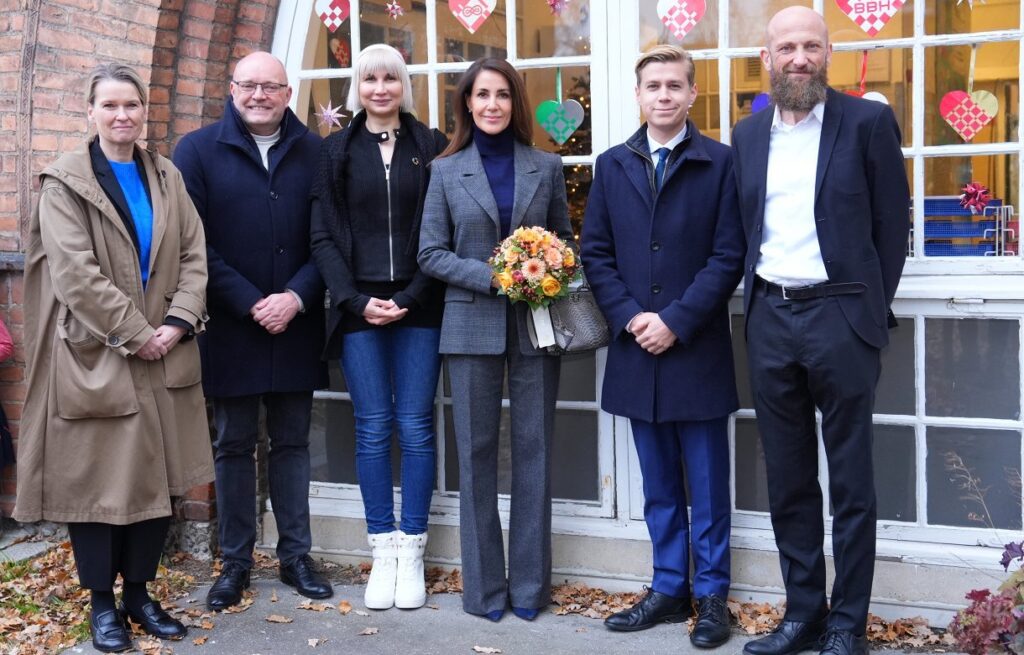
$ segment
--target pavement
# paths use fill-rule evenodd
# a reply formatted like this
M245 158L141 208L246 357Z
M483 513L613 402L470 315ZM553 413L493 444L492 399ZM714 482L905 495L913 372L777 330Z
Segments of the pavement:
M306 600L276 579L253 579L253 604L243 612L214 614L206 620L213 624L209 631L193 626L183 641L163 643L175 655L315 655L319 653L354 655L440 655L488 653L511 655L557 654L570 655L630 654L634 653L687 655L699 652L689 643L685 625L664 624L639 633L613 633L604 628L601 621L576 615L557 616L551 611L542 613L534 622L525 622L509 612L497 623L462 612L460 594L429 595L426 607L416 610L367 611L362 605L363 586L336 585L334 597L326 601L311 601L307 604L330 603L330 608L321 612L297 607ZM180 607L203 611L208 586L202 586L177 603ZM729 643L713 651L714 655L739 655L749 638L735 631ZM63 655L96 653L89 642L63 651ZM352 609L345 616L337 609L341 601L348 601ZM288 623L270 622L267 617L284 617ZM193 623L202 623L204 617L194 617Z

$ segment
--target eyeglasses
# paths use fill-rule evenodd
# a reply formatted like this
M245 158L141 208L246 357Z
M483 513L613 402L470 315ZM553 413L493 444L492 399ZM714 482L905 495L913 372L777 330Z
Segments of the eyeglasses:
M243 92L248 95L256 92L257 88L261 88L265 95L272 96L278 94L286 88L287 84L271 82L260 83L248 81L232 81Z

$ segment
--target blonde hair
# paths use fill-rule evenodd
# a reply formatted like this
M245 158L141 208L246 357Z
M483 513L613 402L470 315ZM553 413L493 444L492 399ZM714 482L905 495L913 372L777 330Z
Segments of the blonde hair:
M668 44L655 46L644 53L638 58L635 67L636 82L639 88L643 68L652 63L683 62L689 84L693 86L695 82L695 66L691 55L681 47Z
M413 113L413 97L411 81L404 59L399 51L387 44L374 44L363 49L357 58L353 68L353 75L348 94L346 105L347 109L354 114L364 109L359 96L359 84L366 74L382 71L393 76L401 81L403 92L400 110L409 113Z
M87 104L91 106L95 103L96 89L99 83L106 80L111 80L131 84L136 90L143 105L147 105L147 92L143 80L135 70L128 66L123 64L108 63L98 65L91 71L86 83L86 94Z

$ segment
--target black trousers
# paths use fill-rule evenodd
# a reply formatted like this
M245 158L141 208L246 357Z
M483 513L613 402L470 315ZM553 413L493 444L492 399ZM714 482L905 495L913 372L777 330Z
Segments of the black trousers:
M815 406L822 412L822 436L828 465L830 498L834 509L832 531L835 572L828 626L864 634L874 571L876 510L872 457L872 419L875 390L880 372L880 351L861 340L849 325L835 297L792 301L756 290L750 306L747 331L749 366L758 426L765 451L770 508L787 596L787 620L814 621L826 613L823 499L818 479L818 452L815 425Z
M170 524L170 516L124 525L116 525L93 522L67 524L81 587L96 591L111 591L118 572L126 582L144 583L155 579L162 551Z

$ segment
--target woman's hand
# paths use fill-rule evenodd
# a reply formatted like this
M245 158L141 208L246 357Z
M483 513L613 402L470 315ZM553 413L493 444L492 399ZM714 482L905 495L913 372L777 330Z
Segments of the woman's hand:
M408 308L400 308L391 300L384 300L371 297L363 311L363 316L369 324L377 326L382 326L395 321L401 320L408 312Z
M151 361L155 361L160 359L167 354L168 349L161 338L157 336L158 332L154 332L154 334L136 351L135 355L144 360Z
M168 353L177 344L186 333L185 329L179 326L165 324L158 327L155 332L154 337L158 338L165 346Z

